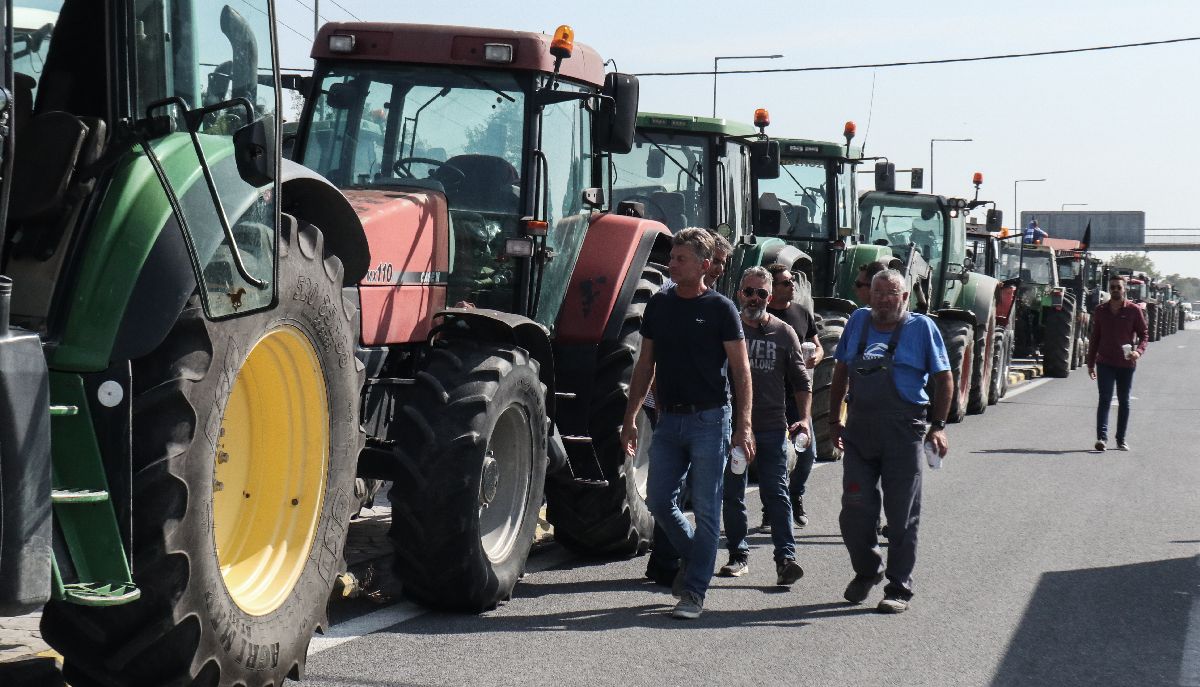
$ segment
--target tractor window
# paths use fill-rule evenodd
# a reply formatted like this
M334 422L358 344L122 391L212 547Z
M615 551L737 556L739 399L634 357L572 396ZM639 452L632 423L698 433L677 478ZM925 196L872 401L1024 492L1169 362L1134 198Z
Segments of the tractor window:
M541 149L546 159L546 176L542 189L546 218L549 223L547 246L557 256L545 264L535 319L550 327L555 321L588 226L588 210L582 202L582 190L591 186L593 163L591 113L582 101L566 101L545 106L542 111L541 128ZM594 90L566 82L559 82L558 90L590 91Z
M44 68L50 40L64 0L17 0L13 4L13 41L12 45L13 59L12 71L31 77L32 81L25 80L23 85L18 78L16 95L18 99L26 97L25 88L29 88L27 106L31 109Z
M718 223L727 223L733 229L735 238L752 234L751 189L749 172L748 149L743 143L731 140L725 143L725 157L720 160L719 164L723 171L721 175L721 208L724 212Z
M639 130L636 135L634 148L629 154L612 156L612 207L623 201L641 202L644 206L646 218L664 223L673 233L691 226L706 226L710 225L708 192L704 184L705 171L708 167L707 139L699 136L669 132L651 132Z
M276 116L278 104L269 0L244 0L235 5L221 0L134 0L132 22L135 117L168 117L174 122L173 131L150 141L150 148L166 176L166 184L179 201L179 222L185 227L207 314L215 319L267 308L274 300L277 226L276 181L259 188L242 179L234 159L233 135L243 127L259 121L265 126L266 159L277 160ZM189 119L197 126L189 134ZM211 179L201 172L206 168L211 172Z
M1021 277L1023 283L1031 284L1048 285L1052 284L1053 270L1050 253L1038 253L1026 251L1024 257Z
M1020 276L1020 271L1022 248L1018 238L1014 240L1002 240L998 242L997 271L996 278L1002 281Z
M899 257L910 243L916 245L935 273L939 273L942 265L945 236L944 214L933 197L883 194L871 194L864 197L861 209L861 220L860 235L865 242L892 247L894 253Z
M321 77L320 94L311 107L305 140L298 142L302 163L320 173L340 187L418 187L444 192L449 203L453 245L449 292L449 302L467 301L480 306L510 310L513 299L512 263L496 261L507 239L518 233L525 144L525 91L514 74L496 71L407 65L370 66L342 64L331 66ZM555 188L560 206L566 187Z
M781 204L789 220L790 230L789 236L799 238L828 237L827 227L831 226L832 220L827 202L827 189L828 175L825 163L815 160L792 159L784 161L779 178L759 180L759 192L773 192Z
M1062 282L1074 280L1080 276L1081 272L1081 267L1078 259L1059 260L1057 264L1059 281Z

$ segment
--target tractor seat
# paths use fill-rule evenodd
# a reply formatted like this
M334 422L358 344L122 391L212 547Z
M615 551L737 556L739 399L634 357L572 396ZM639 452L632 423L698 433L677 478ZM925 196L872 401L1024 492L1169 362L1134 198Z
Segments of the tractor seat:
M518 191L513 187L520 183L520 175L510 162L500 157L476 154L466 154L452 157L441 167L433 173L433 177L445 185L449 202L454 207L512 214L517 212L519 201ZM451 170L456 170L462 174L461 178Z
M650 195L651 207L647 210L658 210L664 215L660 220L675 234L687 226L687 217L684 211L684 195L679 192L655 192Z

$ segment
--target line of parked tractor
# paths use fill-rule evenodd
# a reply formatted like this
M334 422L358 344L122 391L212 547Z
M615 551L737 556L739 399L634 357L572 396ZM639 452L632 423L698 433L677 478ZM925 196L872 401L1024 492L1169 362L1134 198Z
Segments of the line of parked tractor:
M44 606L43 635L63 656L71 684L275 685L302 674L305 651L340 569L348 519L389 480L395 571L410 599L437 607L480 613L509 598L524 569L543 503L559 543L585 556L629 556L647 552L655 529L644 501L652 416L639 416L640 453L627 457L618 438L646 302L663 286L672 233L689 226L713 228L735 246L720 291L732 296L739 274L752 265L791 267L818 322L827 359L815 371L814 417L819 456L838 458L825 432L833 351L857 302L853 285L859 266L883 259L907 275L913 310L934 317L951 353L955 383L951 422L985 410L1005 395L1013 355L1040 356L1048 376L1065 376L1083 361L1087 324L1111 269L1078 245L1028 244L1005 230L994 202L979 199L981 174L970 199L895 189L895 164L855 147L852 121L837 142L769 136L766 109L749 124L680 114L638 113L638 79L613 71L565 25L551 35L479 28L379 23L327 23L314 39L312 75L280 75L271 0L65 1L57 12L17 0L9 20L5 153L0 293L0 611L8 616ZM1144 304L1154 340L1178 329L1184 312L1170 286L1130 272L1130 296ZM289 87L305 97L300 121L276 126ZM862 166L873 165L875 190L859 194L856 178ZM986 223L967 222L982 207Z

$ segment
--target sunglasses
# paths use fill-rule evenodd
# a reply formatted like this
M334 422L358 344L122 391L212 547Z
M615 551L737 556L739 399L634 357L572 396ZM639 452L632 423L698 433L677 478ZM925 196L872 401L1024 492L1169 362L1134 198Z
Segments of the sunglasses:
M760 288L746 287L742 289L742 293L745 297L750 298L757 296L759 298L764 300L769 297L769 292L767 290Z

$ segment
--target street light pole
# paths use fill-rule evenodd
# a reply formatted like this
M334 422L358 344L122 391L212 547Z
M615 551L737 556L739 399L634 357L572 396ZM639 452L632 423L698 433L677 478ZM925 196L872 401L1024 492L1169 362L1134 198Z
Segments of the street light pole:
M716 119L717 99L717 82L718 64L720 60L735 59L776 59L784 57L780 53L773 55L748 55L726 56L718 56L713 58L713 100L712 117Z
M1065 206L1087 206L1089 203L1062 203L1060 208L1060 212L1065 210Z
M934 142L970 142L974 140L971 138L932 138L930 141L930 163L929 168L930 190L930 194L933 194L934 190L934 182L933 169L934 163Z
M1018 196L1018 184L1025 182L1046 182L1045 177L1040 179L1019 179L1014 181L1014 207L1013 212L1014 216L1014 220L1016 224L1015 231L1024 231L1024 227L1020 226L1020 219L1017 200Z

